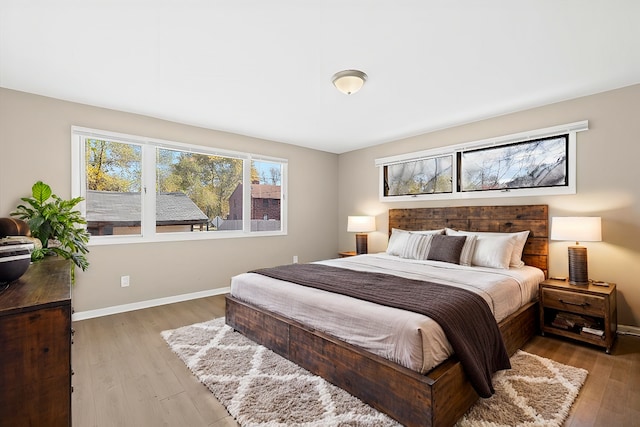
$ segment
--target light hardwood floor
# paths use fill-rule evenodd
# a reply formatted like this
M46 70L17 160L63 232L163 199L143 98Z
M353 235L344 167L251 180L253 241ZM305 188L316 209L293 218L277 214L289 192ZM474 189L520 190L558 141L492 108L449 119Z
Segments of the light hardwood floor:
M225 409L170 350L160 335L161 331L224 316L224 296L217 296L82 321L73 322L75 332L72 359L74 392L72 398L74 427L108 426L131 427L162 426L238 426ZM586 426L640 426L640 337L619 336L611 355L605 354L603 350L550 337L537 336L525 346L523 350L567 364L588 369L589 375L565 425L569 427Z

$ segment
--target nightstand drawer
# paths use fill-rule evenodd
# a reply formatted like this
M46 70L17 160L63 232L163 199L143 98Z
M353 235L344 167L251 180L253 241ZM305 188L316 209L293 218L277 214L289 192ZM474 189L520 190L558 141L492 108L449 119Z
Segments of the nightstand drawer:
M605 310L605 298L600 296L585 294L581 294L573 292L546 288L542 288L542 300L545 307L568 311L582 314L601 315Z

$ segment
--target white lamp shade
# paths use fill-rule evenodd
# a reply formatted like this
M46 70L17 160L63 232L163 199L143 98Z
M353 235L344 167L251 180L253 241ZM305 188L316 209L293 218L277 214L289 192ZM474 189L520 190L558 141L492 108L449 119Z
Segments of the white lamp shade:
M349 95L358 92L362 87L367 79L367 75L361 71L357 70L346 70L337 73L334 75L332 80L335 87L340 91L345 94Z
M559 240L580 242L581 241L602 241L601 230L601 217L553 217L551 225L551 240Z
M375 217L371 216L348 216L348 221L347 232L365 233L370 232L376 230Z

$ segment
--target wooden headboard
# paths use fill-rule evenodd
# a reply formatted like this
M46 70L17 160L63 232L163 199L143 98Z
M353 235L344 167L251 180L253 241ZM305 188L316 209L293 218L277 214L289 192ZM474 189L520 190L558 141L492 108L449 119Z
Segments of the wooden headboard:
M548 276L548 246L549 228L548 205L513 205L511 206L477 206L393 209L389 209L389 234L393 228L408 230L421 230L438 229L447 227L460 230L484 232L516 232L529 230L530 234L524 249L522 259L526 264L540 268Z

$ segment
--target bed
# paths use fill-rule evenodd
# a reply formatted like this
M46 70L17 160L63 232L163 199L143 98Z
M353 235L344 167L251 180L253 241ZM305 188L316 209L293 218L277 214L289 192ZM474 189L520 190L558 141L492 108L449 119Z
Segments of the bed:
M365 349L355 341L339 337L339 333L330 333L324 325L252 300L241 293L235 296L232 283L232 294L227 297L226 322L236 330L314 373L337 385L405 425L452 425L478 398L458 358L442 340L435 339L445 351L429 360L425 355L413 358L418 360L417 366L393 356ZM511 233L529 231L522 255L523 262L537 270L543 279L547 271L548 213L546 205L524 205L520 206L501 206L394 209L389 210L389 234L393 237L392 230L424 230L451 229L475 232L490 232ZM537 304L533 284L522 291L522 295L533 292L533 296L514 308L494 308L506 350L510 356L537 331ZM392 255L372 255L374 261L366 257L356 257L352 260L337 260L324 262L329 265L352 264L346 268L357 268L358 263L382 265L393 260ZM249 275L240 275L241 280L254 279ZM298 286L282 283L288 293L286 286Z

